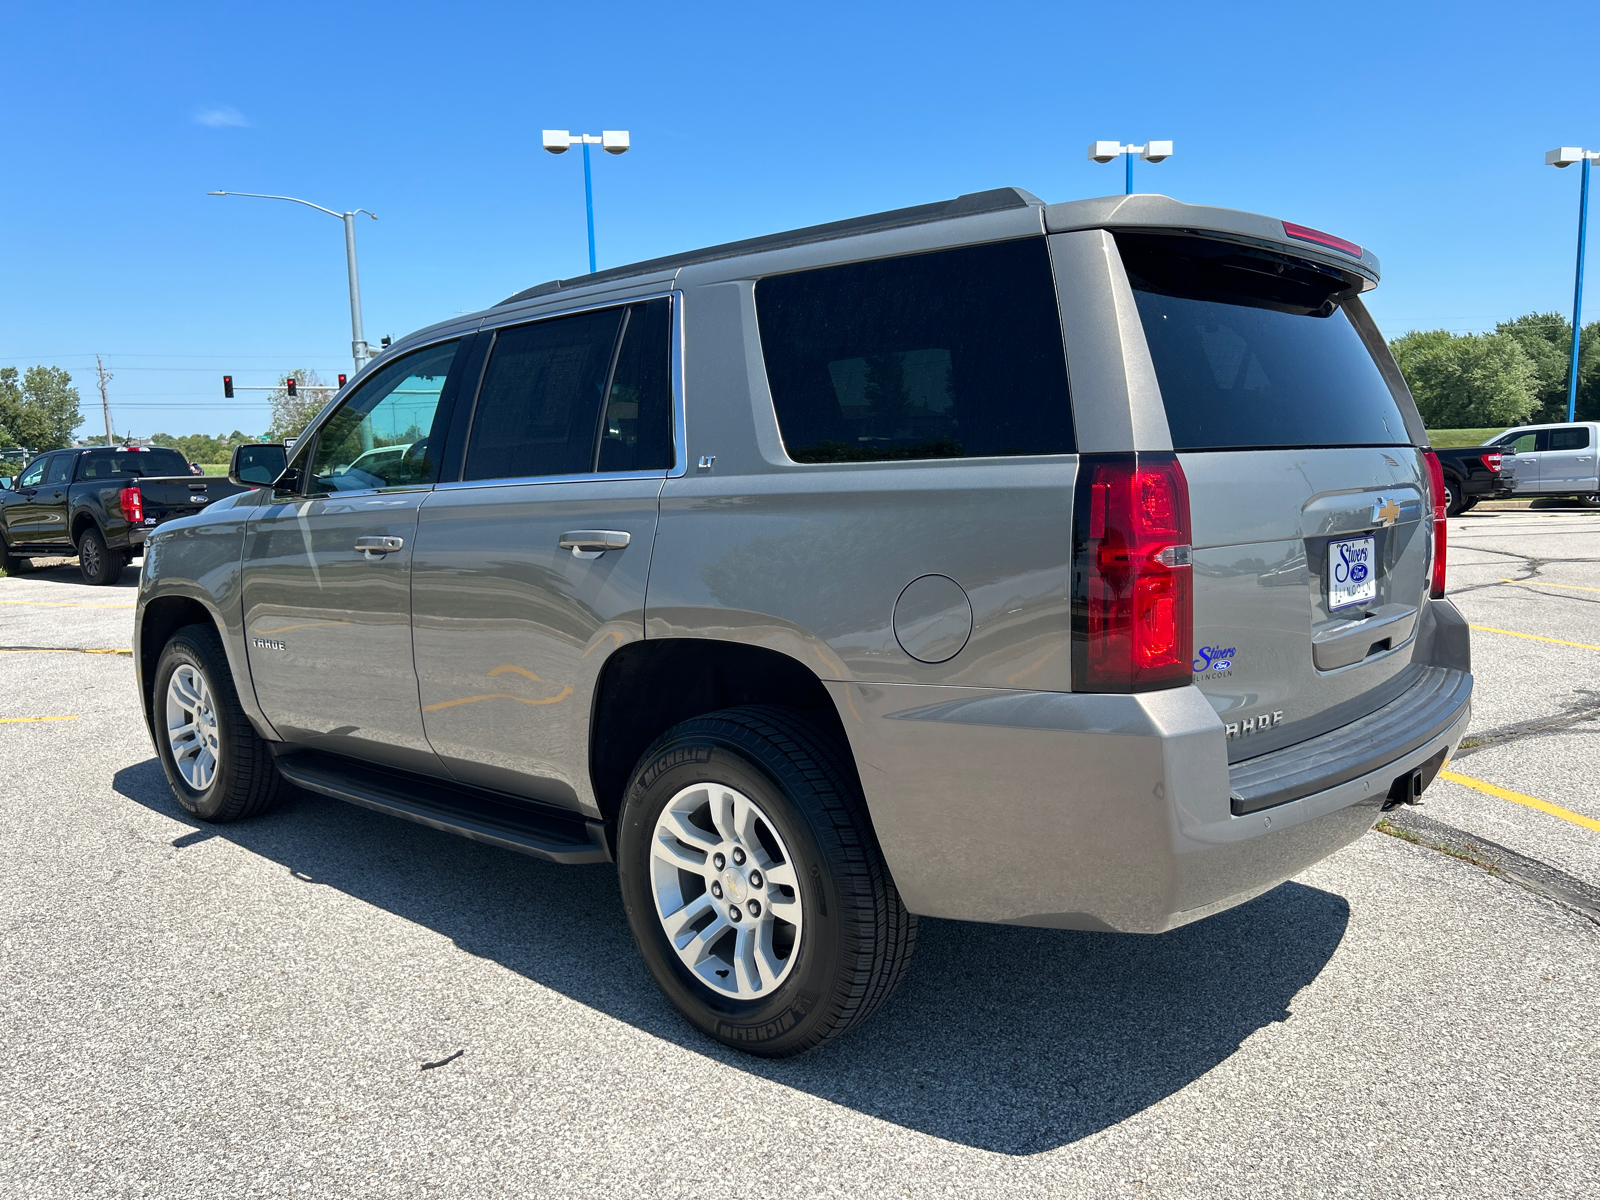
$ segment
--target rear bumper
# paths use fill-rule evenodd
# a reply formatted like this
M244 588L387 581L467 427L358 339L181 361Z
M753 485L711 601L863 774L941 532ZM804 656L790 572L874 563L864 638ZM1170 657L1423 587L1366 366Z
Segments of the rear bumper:
M830 684L854 751L872 818L897 886L911 911L928 916L1049 927L1155 933L1170 929L1258 896L1356 839L1374 824L1395 779L1455 751L1469 721L1471 677L1463 667L1443 664L1451 707L1423 739L1398 743L1393 757L1329 765L1327 787L1296 785L1294 798L1248 813L1235 813L1222 721L1195 687L1131 696L1019 692L913 685Z

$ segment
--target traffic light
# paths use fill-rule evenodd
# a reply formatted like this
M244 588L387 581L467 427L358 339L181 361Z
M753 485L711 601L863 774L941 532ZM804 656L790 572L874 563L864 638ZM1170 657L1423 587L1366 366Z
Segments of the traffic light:
M230 399L234 398L233 376L224 374L223 379L224 397Z
M291 375L286 380L286 392L289 397L294 397L297 395L296 388L297 382L296 378Z
M347 376L341 372L338 376L338 386L341 388L345 386L347 380Z

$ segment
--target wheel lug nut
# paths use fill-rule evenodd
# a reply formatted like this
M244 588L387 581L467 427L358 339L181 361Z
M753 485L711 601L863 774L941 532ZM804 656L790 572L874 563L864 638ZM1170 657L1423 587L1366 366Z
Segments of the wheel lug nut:
M750 914L754 918L758 918L761 913L761 907L760 902L752 899L747 904L747 908Z
M732 852L732 856L733 862L737 865L742 865L745 861L746 857L744 851L739 848L735 848Z
M742 918L742 913L738 906L734 905L729 908L728 913L730 921L734 923L739 923Z
M714 854L712 859L714 867L718 870L722 870L726 864L726 859L724 855L719 852Z
M752 870L749 876L749 882L752 887L758 889L763 886L763 878L759 870Z
M714 898L720 899L724 893L720 882L713 881L710 886L710 891Z

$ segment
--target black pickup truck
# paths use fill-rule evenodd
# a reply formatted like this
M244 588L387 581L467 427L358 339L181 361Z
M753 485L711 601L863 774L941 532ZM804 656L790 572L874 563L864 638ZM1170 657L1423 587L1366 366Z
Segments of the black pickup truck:
M196 476L181 454L169 448L126 447L74 448L40 453L0 489L0 566L11 572L31 557L77 556L86 583L111 584L141 551L148 530L170 519L192 513L212 502L248 489L223 478Z
M1447 514L1452 517L1473 507L1480 499L1512 495L1510 482L1502 477L1502 454L1499 445L1481 445L1471 447L1437 448L1433 450L1440 463L1447 493Z

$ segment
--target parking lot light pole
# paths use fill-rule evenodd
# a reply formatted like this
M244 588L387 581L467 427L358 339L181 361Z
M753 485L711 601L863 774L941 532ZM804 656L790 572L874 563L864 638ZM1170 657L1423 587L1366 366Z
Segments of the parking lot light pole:
M1585 253L1587 204L1591 161L1600 158L1600 151L1589 151L1574 147L1562 147L1546 152L1545 164L1562 168L1581 162L1581 176L1573 319L1573 335L1569 377L1568 422L1575 422L1575 405L1578 376L1581 327L1581 309Z
M589 270L592 275L597 269L592 191L592 178L590 146L598 144L608 153L615 155L626 153L630 147L629 131L604 131L598 136L585 134L571 135L567 130L542 130L542 148L553 154L565 153L572 145L582 145L583 152L589 259Z
M207 195L274 199L302 204L341 219L344 225L352 328L352 350L356 374L360 372L365 362L374 356L364 339L355 238L355 215L364 214L376 221L376 216L367 210L361 209L340 213L298 198L283 196L248 193L232 193L224 191L212 191Z
M1097 141L1091 143L1088 149L1088 159L1102 163L1112 162L1118 156L1125 157L1125 194L1133 195L1133 158L1135 154L1151 163L1159 163L1173 154L1173 143L1169 141L1151 141L1142 146L1133 144L1123 145L1114 141Z

